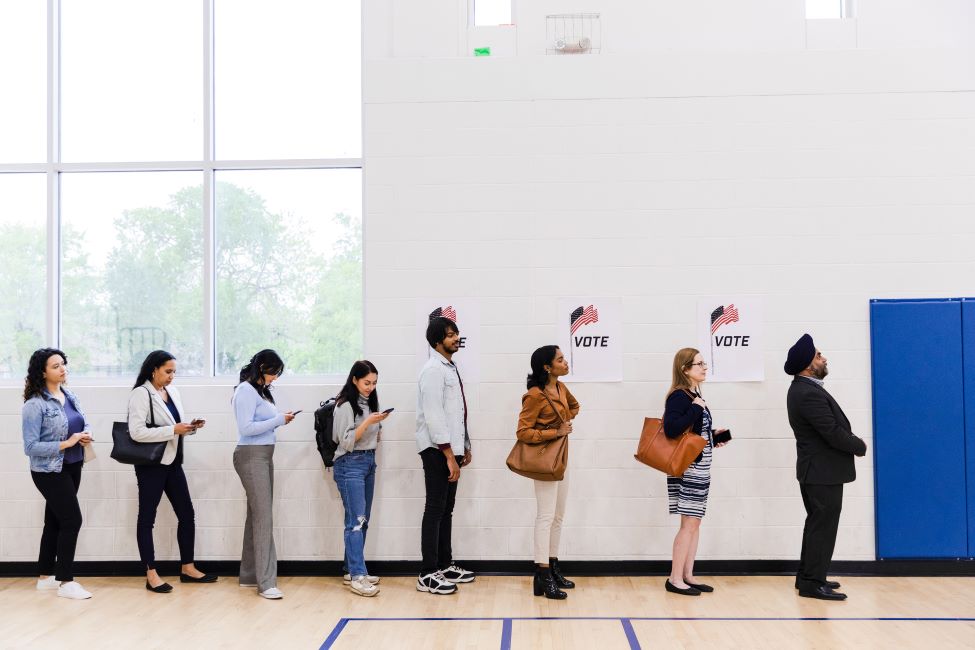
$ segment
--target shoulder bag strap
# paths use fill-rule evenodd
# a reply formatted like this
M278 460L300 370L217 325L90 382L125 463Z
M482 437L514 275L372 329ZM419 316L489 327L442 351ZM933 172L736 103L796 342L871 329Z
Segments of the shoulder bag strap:
M156 425L154 415L154 410L153 406L151 393L147 387L145 387L149 398L150 420L147 424L151 424L154 428Z
M540 388L541 392L559 419L560 423L564 423L564 420L561 415L559 411L556 407L543 388Z

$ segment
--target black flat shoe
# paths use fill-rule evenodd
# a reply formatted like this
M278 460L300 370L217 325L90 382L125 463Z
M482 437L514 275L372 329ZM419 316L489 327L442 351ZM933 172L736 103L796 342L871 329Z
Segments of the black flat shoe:
M799 590L799 596L809 598L833 601L841 601L847 599L847 595L842 593L834 591L826 585L822 585L812 590Z
M197 578L181 573L180 578L180 582L185 583L212 583L218 581L218 576L213 574L205 574Z
M712 586L702 583L692 583L685 580L685 583L690 587L698 590L703 593L710 593L714 591L714 589Z
M170 593L173 589L172 585L165 582L155 587L151 586L147 580L144 587L150 591L156 593Z
M691 586L685 589L679 588L672 584L668 578L665 582L665 588L667 592L688 596L700 596L701 591Z

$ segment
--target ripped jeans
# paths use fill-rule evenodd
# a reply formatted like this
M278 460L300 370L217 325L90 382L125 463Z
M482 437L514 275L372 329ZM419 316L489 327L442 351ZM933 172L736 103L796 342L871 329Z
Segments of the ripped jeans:
M333 469L336 483L342 499L345 510L344 542L345 546L345 571L353 577L367 575L367 571L364 558L364 548L373 499L376 471L375 450L362 450L347 453L336 459Z

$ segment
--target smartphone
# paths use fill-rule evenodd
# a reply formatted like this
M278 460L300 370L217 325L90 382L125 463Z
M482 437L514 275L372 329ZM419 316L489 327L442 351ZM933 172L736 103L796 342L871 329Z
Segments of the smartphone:
M382 411L382 414L386 415L394 411L394 407L393 409L392 407Z
M716 444L724 443L730 441L732 438L731 431L730 429L720 433L713 434L713 442Z
M194 418L190 423L191 425L199 427L205 424L205 420L200 418Z
M293 416L294 414L295 416L300 413L304 411L302 410L298 410L293 412Z

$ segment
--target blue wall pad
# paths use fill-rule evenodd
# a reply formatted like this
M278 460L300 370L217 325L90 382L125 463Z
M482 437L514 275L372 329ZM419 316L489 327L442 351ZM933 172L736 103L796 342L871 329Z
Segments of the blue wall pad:
M965 438L967 470L968 546L968 557L975 557L975 299L967 298L962 300L963 351L966 424Z
M965 453L965 416L963 383L962 302L958 299L936 300L870 301L874 440L877 558L955 558L968 556L968 518Z

